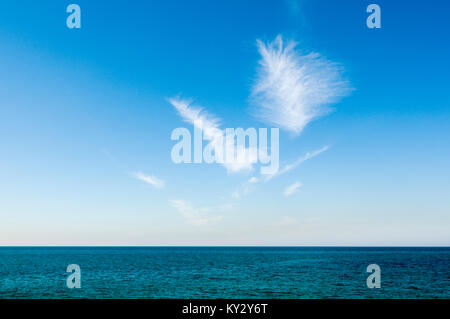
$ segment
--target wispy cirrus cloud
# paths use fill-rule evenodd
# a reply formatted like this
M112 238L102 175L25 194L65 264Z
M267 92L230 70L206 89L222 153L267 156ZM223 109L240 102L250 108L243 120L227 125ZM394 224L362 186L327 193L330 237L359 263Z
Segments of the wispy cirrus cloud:
M132 174L134 177L140 180L157 188L162 188L165 186L165 182L162 180L158 178L153 175L147 175L141 172L136 172Z
M183 216L186 220L187 223L192 225L199 226L203 226L214 223L219 222L224 216L212 216L209 214L210 208L198 208L194 207L191 203L183 200L171 200L170 202L172 206L178 210Z
M286 197L291 195L298 191L298 190L302 185L302 183L300 182L296 182L290 185L285 188L283 193Z
M338 102L340 98L349 94L351 90L347 81L342 79L339 65L329 61L318 53L303 54L296 49L296 42L292 41L285 43L279 34L274 41L267 44L257 39L258 50L261 56L259 71L252 91L252 95L257 108L256 116L269 123L294 133L298 134L313 120L329 112L329 105Z
M169 98L168 100L172 105L178 112L178 113L184 121L193 125L197 125L198 128L203 130L205 137L206 138L214 141L223 136L223 131L219 127L220 119L210 114L201 107L191 105L191 100L176 98Z
M235 159L229 159L224 155L230 153L234 154L235 143L225 143L225 134L224 130L220 129L220 119L212 115L199 106L192 106L190 100L175 98L167 99L178 112L178 113L185 122L189 123L202 130L204 138L210 142L214 150L215 154L220 154L224 157L221 163L227 170L229 172L250 171L257 160L257 150L249 147L236 149L237 154Z

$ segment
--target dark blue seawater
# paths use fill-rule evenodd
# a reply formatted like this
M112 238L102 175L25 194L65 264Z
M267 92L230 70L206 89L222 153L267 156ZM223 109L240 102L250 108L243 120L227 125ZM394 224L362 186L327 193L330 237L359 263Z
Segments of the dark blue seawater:
M23 247L0 247L0 298L450 298L450 248L356 248L232 247L41 247L37 248ZM366 267L373 262L381 267L381 289L368 289L366 283ZM81 268L81 289L68 289L66 285L66 267L70 264L78 264Z

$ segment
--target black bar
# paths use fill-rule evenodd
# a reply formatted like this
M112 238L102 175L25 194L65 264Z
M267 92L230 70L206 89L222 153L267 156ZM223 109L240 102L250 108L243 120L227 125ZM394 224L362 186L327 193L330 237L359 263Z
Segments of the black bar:
M450 308L449 299L424 300L414 299L402 299L398 300L390 299L344 299L340 300L334 299L323 300L309 299L202 299L185 300L181 299L69 299L64 300L48 299L43 300L15 299L5 300L0 300L0 306L3 311L8 308L18 315L22 310L39 312L43 311L47 314L60 315L67 312L72 315L101 314L106 311L125 316L135 313L141 313L142 317L151 318L158 313L158 318L276 318L308 318L319 315L337 315L354 316L360 318L369 316L386 316L386 309L402 312L402 317L421 311L432 313L447 313Z

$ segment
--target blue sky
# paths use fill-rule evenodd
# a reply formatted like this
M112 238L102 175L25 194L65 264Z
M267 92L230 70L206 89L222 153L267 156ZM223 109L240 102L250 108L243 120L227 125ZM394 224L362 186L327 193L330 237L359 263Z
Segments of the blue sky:
M449 86L450 54L448 13L450 6L446 1L380 1L382 29L368 29L366 8L370 1L146 1L73 1L81 6L82 29L66 28L66 1L2 1L0 7L0 245L450 245L450 103ZM174 164L170 156L174 141L169 140L172 130L178 127L192 128L170 103L169 98L189 99L210 115L220 119L221 128L275 127L273 120L280 119L280 169L317 150L327 149L268 182L253 183L252 177L259 179L258 170L230 173L220 164ZM284 46L295 40L294 57L302 57L312 52L319 53L325 68L313 67L310 77L342 84L341 97L323 106L333 110L301 126L296 117L287 116L285 103L297 97L278 95L272 110L277 115L267 117L254 98L255 88L261 79L261 54L257 41L268 47L278 36L282 37ZM304 103L317 106L311 97L300 96ZM330 91L316 90L319 97ZM330 68L339 75L329 77ZM324 78L316 75L325 70Z

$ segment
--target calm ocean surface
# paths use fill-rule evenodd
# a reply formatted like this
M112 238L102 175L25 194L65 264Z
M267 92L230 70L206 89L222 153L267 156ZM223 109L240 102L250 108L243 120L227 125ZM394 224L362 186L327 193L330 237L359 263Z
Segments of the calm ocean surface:
M0 298L450 298L450 248L351 248L235 247L58 247L20 248L0 247ZM373 262L381 267L381 289L369 289L366 285L366 267ZM81 289L67 289L66 284L66 267L70 264L78 264L81 268Z

